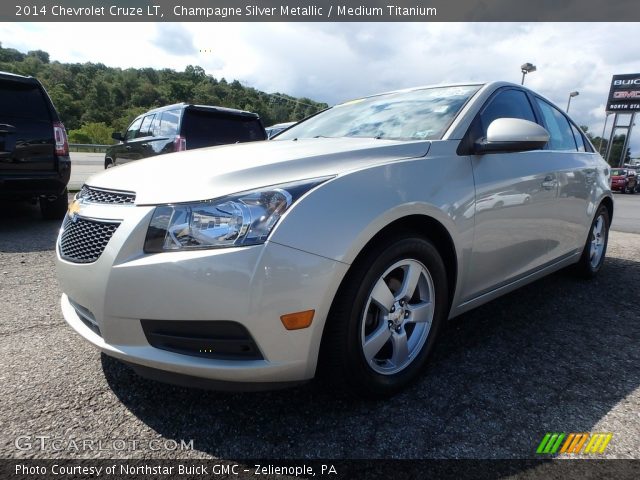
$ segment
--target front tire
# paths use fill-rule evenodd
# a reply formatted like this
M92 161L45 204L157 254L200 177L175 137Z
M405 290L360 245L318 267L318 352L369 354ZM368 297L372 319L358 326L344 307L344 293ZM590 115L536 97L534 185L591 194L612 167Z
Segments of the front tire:
M584 278L594 278L600 270L604 261L606 253L610 223L609 211L604 205L600 205L592 222L589 233L581 258L575 267L578 274Z
M68 205L68 192L66 188L63 193L53 198L45 197L40 197L39 201L41 213L45 220L59 220L63 219L67 211Z
M370 397L384 397L394 394L414 381L424 367L433 348L439 328L448 313L447 275L442 258L433 244L413 234L379 243L356 262L341 286L331 309L325 330L321 354L321 370L330 376L331 381L340 383L359 395Z

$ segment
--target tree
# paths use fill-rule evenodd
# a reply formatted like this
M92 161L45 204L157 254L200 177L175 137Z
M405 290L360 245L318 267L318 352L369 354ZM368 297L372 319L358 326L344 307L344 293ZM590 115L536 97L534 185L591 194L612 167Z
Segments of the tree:
M626 138L626 134L620 134L613 137L611 148L609 155L608 162L611 166L617 167L625 163L629 163L631 156L630 148L627 148L624 157L622 155L622 151Z
M183 73L168 69L155 70L151 68L133 69L111 68L99 63L67 64L50 60L49 54L42 50L33 50L25 54L17 50L3 47L0 42L0 70L37 77L46 88L70 134L73 143L105 143L111 141L110 131L124 131L136 116L152 108L173 103L185 102L245 109L258 113L266 125L300 119L327 107L326 104L307 99L298 100L284 94L270 94L244 86L237 80L217 79L207 74L201 66L188 65ZM96 125L104 125L97 132Z
M38 50L28 51L27 56L32 56L38 58L42 63L47 64L50 62L49 54L47 52L40 50Z
M113 142L111 137L112 129L102 122L96 123L86 123L79 129L69 131L68 134L70 143L75 143L106 144L112 144Z

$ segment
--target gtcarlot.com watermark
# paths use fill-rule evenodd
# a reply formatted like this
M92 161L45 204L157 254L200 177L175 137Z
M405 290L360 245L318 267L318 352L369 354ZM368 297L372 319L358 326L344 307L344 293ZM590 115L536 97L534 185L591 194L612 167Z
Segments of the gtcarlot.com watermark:
M194 441L166 439L107 439L63 438L44 435L22 435L15 438L14 445L17 450L22 451L61 452L80 453L96 451L119 452L143 450L160 451L188 451L194 449Z

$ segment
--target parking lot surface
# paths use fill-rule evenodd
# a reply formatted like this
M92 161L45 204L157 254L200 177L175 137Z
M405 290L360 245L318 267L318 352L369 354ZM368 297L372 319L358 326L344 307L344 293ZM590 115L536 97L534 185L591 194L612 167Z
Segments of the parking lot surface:
M612 227L615 230L631 233L635 233L640 234L640 194L628 194L614 193L615 209Z
M613 432L605 457L640 458L640 235L612 231L607 260L599 278L585 283L562 271L448 322L422 380L398 396L384 401L367 401L351 398L315 382L293 390L246 394L217 393L174 387L141 379L122 364L99 353L65 325L59 306L60 293L54 270L54 245L59 223L42 221L36 207L5 203L0 210L0 379L1 457L144 458L479 458L511 458L534 457L536 448L546 432ZM193 450L150 448L150 440L192 442ZM32 440L37 436L63 440L56 450L48 442L44 449L34 440L31 448L25 448L25 436ZM68 449L70 440L102 441L102 449ZM127 441L127 449L114 451L114 439Z

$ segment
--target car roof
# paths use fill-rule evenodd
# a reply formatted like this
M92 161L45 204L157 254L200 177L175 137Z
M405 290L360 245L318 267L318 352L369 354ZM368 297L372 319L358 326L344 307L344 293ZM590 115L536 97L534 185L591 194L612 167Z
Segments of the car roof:
M146 112L142 116L147 114L160 112L168 110L181 109L190 109L223 113L228 115L232 115L246 117L259 118L259 115L253 112L224 107L217 106L193 104L183 102L175 104L159 107L150 110Z
M0 71L0 79L5 80L13 81L21 83L30 84L39 84L38 80L31 76L25 76L16 74L9 72Z
M383 92L356 98L342 102L340 104L355 100L357 100L379 96L400 93L436 88L452 87L475 86L482 88L494 90L500 87L510 86L526 90L547 100L544 96L537 92L533 91L522 85L504 81L469 81L467 82L446 83L430 84Z

